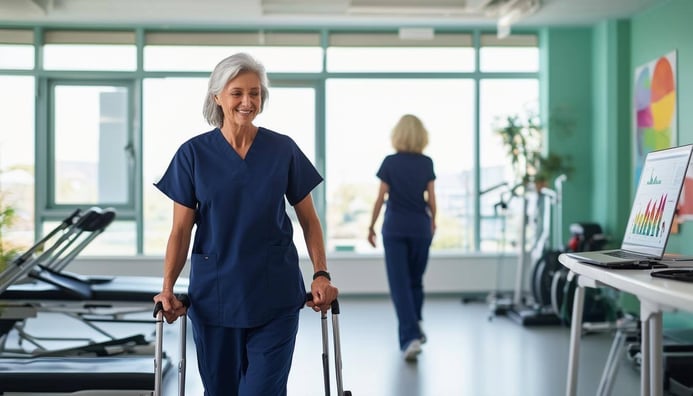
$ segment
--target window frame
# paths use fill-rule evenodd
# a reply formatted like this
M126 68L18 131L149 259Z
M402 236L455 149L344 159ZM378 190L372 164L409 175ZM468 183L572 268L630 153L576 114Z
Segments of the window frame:
M144 49L148 44L148 38L155 37L157 33L181 33L177 37L185 37L193 31L208 39L218 34L227 37L250 32L252 38L259 32L260 42L272 36L280 39L282 34L307 33L309 36L295 35L300 38L319 36L319 45L323 52L322 70L318 72L268 72L272 86L307 84L316 89L315 120L316 165L321 173L326 174L326 145L325 82L331 78L382 78L386 76L394 78L473 78L476 87L475 146L474 194L478 199L480 186L479 173L479 129L479 82L484 79L534 78L541 82L542 69L535 72L497 72L481 71L479 63L479 52L483 46L535 46L540 49L538 32L530 30L516 33L522 38L513 41L514 34L507 41L495 43L487 40L496 33L482 29L463 29L440 27L434 29L436 36L470 36L476 55L476 64L473 71L449 72L404 72L400 73L360 72L328 72L326 59L331 35L340 34L386 33L383 37L392 35L398 29L389 27L355 27L328 28L324 27L276 28L269 37L261 26L253 29L210 26L161 28L156 26L120 27L101 28L90 26L78 26L67 29L88 34L69 36L72 43L84 43L89 32L103 32L97 44L134 44L137 56L135 71L105 70L45 70L42 65L44 44L55 42L54 31L65 29L45 25L22 30L31 31L35 53L33 70L0 70L2 75L30 75L36 77L36 104L35 108L36 148L35 164L36 168L35 209L36 237L40 236L44 221L61 220L76 207L84 208L78 204L56 205L54 198L48 195L56 185L52 176L53 162L49 157L55 133L53 107L48 98L53 81L68 82L72 85L95 85L114 84L128 88L128 141L135 151L133 172L127 176L130 189L127 204L116 205L119 220L136 221L137 255L143 255L143 222L144 216L142 182L143 177L142 128L142 82L149 77L207 76L205 71L153 71L144 69ZM325 226L327 206L325 181L316 191L314 196L317 212ZM477 202L473 224L474 245L471 252L480 252L480 209ZM252 41L251 45L260 47L268 44ZM418 43L422 48L433 44L423 41ZM283 41L275 45L289 45ZM114 43L112 37L119 38Z
M48 77L40 78L38 84L45 95L40 95L39 105L37 105L37 120L43 115L46 121L37 127L36 152L36 202L35 217L37 238L43 228L43 222L61 220L71 213L76 209L82 209L94 206L113 207L117 212L117 220L124 220L139 221L138 209L141 201L141 190L140 186L142 160L135 126L137 122L136 118L135 99L137 92L137 81L132 78L73 78L63 76L54 78ZM129 188L125 203L99 202L95 203L89 202L62 204L56 202L55 192L56 182L55 167L56 129L55 122L56 118L55 111L56 100L55 88L59 86L89 87L98 86L111 86L125 89L127 93L127 103L126 146L132 151L132 159L126 183Z

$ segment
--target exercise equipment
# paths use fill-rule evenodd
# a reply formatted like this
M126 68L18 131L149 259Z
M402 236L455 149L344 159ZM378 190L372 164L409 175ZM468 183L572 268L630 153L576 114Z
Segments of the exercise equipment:
M501 266L506 256L507 242L507 224L509 210L512 200L519 196L518 191L523 187L522 183L510 188L507 183L500 183L481 192L480 196L498 189L503 189L499 195L499 201L493 205L494 215L494 219L500 219L500 230L498 230L499 239L497 251L499 252L495 268L495 277L494 290L489 293L486 299L491 309L491 314L488 319L491 320L494 315L506 312L508 307L512 304L512 296L504 295L499 286L501 283ZM466 302L463 298L463 302Z
M551 285L554 273L563 267L558 260L558 256L565 251L562 233L563 228L562 223L562 184L566 179L565 175L560 175L555 182L555 192L546 188L542 190L543 195L547 197L550 204L544 203L543 232L542 236L543 240L548 240L549 229L553 238L552 245L544 246L541 256L536 262L533 268L531 280L532 292L536 306L547 308L551 306ZM551 209L555 209L553 214ZM553 225L553 229L549 228Z
M494 301L491 308L494 315L506 315L520 324L528 326L539 325L555 325L560 323L559 319L548 303L551 276L560 265L557 260L558 254L546 248L551 235L556 236L556 231L552 232L552 211L560 212L562 189L562 184L566 179L564 174L555 179L556 191L545 187L538 192L531 183L523 184L522 201L522 210L523 218L521 222L518 259L513 298L510 302L506 301L502 306L498 301ZM532 285L532 299L525 292L526 263L530 260L535 260L535 264L531 269ZM532 246L528 248L528 241L534 238ZM559 222L556 228L563 227Z
M151 364L154 351L150 341L142 334L118 338L97 326L97 322L141 324L141 329L150 333L154 326L154 320L130 318L129 314L151 310L152 297L161 290L161 277L90 277L67 273L63 270L83 249L111 223L115 216L115 210L94 207L85 211L77 210L67 217L52 231L27 251L10 262L7 268L0 273L0 393L25 394L63 394L70 393L89 394L150 395L155 386L155 376L165 374L172 365L168 356L161 356L156 368ZM35 336L28 333L25 325L27 320L48 312L63 314L84 324L89 333L97 332L108 340L99 342L75 333L74 329L57 329L48 337ZM80 343L68 348L50 348L42 344L46 341ZM16 333L17 348L10 348L6 342L11 332ZM180 282L176 290L187 287L186 282Z
M571 316L574 285L570 285L572 280L567 269L561 266L553 273L550 286L550 302L552 311L561 318L562 323L569 325ZM601 250L608 240L603 233L600 225L595 223L586 222L584 223L572 223L569 228L571 236L565 251L582 251ZM593 308L599 290L588 289L590 294L585 296L585 307L583 317L583 321L588 323L593 322L604 316L605 311L599 308Z
M521 301L521 305L516 305L513 310L509 311L509 316L520 324L527 326L556 325L560 324L560 320L550 305L550 285L554 273L562 267L557 257L563 252L562 231L562 184L567 179L565 175L559 175L554 182L555 190L545 187L538 192L537 206L540 220L540 231L530 257L534 262L530 274L530 282L532 298ZM549 242L553 236L553 243Z
M119 339L98 323L136 323L141 320L128 318L130 314L145 312L150 309L152 298L161 290L161 277L117 276L102 277L86 276L65 272L65 268L82 250L111 224L116 215L114 209L94 207L84 211L77 210L63 220L57 227L23 254L14 259L0 275L0 357L21 357L95 355L111 355L142 350L147 354L152 349L149 341L141 334ZM27 322L42 313L59 314L83 324L86 330L84 334L64 334L57 332L49 337L32 334L27 330ZM82 343L82 345L65 348L48 348L44 341L52 342ZM7 341L11 332L16 336L17 346L8 346ZM106 337L106 341L99 342L91 337L95 335ZM187 288L187 282L181 281L176 290ZM148 325L153 321L143 321Z
M501 293L498 287L500 283L500 266L505 256L506 250L506 228L508 204L512 196L512 191L508 186L508 182L502 182L480 191L479 196L483 198L488 193L496 192L498 196L498 200L493 206L493 216L489 216L495 226L493 235L496 242L496 250L499 252L495 268L496 279L494 285L494 290L488 293L485 298L482 296L466 296L462 297L462 303L466 303L474 301L485 301L490 303L502 298Z

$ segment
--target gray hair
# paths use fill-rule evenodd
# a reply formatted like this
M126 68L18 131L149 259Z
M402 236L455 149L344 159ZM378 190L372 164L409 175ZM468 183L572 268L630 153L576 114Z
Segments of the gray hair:
M220 106L214 100L215 96L221 93L227 83L243 72L253 72L259 77L261 85L261 104L259 113L261 113L269 96L269 83L265 68L261 63L246 53L237 53L224 59L217 64L210 77L208 83L208 87L203 107L203 115L206 121L211 125L217 127L221 127L223 123L223 112Z

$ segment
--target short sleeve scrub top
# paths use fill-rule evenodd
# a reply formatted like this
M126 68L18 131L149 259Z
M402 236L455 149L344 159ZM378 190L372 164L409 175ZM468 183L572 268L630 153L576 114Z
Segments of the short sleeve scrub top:
M241 158L225 139L218 128L192 138L181 145L161 179L154 185L175 202L195 210L195 233L191 257L189 292L191 303L189 314L192 320L209 325L231 327L254 327L267 323L279 313L301 308L305 301L305 286L298 262L298 255L293 240L293 228L285 207L285 198L293 206L303 199L323 180L315 168L290 137L260 127L245 159Z
M424 198L424 193L427 189L428 183L436 178L432 159L426 155L416 153L400 152L385 157L377 173L378 178L389 185L388 199L382 229L383 237L418 237L432 239L431 216L428 210L428 204Z

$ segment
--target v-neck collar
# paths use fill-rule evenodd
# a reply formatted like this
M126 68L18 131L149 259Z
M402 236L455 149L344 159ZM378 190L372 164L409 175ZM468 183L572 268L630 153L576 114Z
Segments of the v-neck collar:
M257 140L260 136L262 132L262 127L258 127L256 134L247 151L245 157L241 157L241 156L236 150L226 139L223 133L220 128L216 128L217 135L223 144L229 152L231 152L234 157L243 162L246 162L248 157L255 150L253 149L256 144Z

